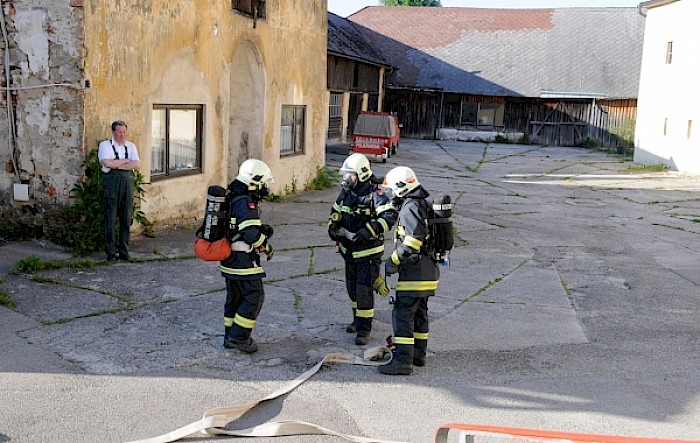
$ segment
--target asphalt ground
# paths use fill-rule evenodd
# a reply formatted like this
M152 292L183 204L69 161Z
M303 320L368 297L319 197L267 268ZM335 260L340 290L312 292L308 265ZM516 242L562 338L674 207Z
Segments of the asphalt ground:
M264 403L232 424L239 430L272 420L304 420L345 434L410 442L432 442L436 428L447 421L614 435L700 440L700 177L668 172L642 172L613 156L585 149L496 144L403 140L397 154L384 163L372 163L377 176L400 164L412 167L430 194L448 193L456 200L454 220L458 240L448 268L443 268L438 293L429 302L431 320L428 363L410 376L383 376L374 367L331 364L289 394ZM364 347L354 346L354 337L343 329L352 318L343 278L343 264L324 228L337 189L304 192L279 203L262 204L262 220L274 226L275 257L266 263L266 301L253 334L261 350L252 356L223 348L224 282L216 267L193 256L194 227L161 229L155 238L134 238L130 262L103 263L90 269L65 268L28 275L9 272L22 258L71 259L69 253L45 241L10 243L0 246L0 287L16 305L15 311L0 306L0 442L123 442L157 436L200 419L206 409L244 404L276 391L331 352L361 353L363 349L382 344L391 331L391 306L378 296L371 343ZM341 442L340 437L298 436L235 439L262 442ZM338 168L347 153L346 145L328 147L327 165ZM222 437L192 436L185 441L222 441Z

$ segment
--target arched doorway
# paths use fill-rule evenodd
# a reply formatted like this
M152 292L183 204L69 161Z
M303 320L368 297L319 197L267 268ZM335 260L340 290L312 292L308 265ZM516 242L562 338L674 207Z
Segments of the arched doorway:
M231 70L231 79L229 132L228 163L227 173L229 182L235 178L240 164L248 158L257 158L263 160L263 135L264 113L265 77L264 67L258 52L252 43L248 41L242 41L236 51L233 58Z

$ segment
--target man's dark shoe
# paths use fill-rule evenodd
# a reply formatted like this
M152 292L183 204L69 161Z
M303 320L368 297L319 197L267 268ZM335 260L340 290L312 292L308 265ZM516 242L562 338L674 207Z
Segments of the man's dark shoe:
M426 365L426 361L424 357L415 357L414 355L413 360L413 365L419 367L423 367Z
M359 335L356 337L355 344L358 345L365 345L369 343L370 337L367 335Z
M250 354L254 353L258 351L258 345L254 342L252 338L249 337L247 340L242 341L234 340L229 340L227 337L224 341L224 347L233 349L237 349L245 353L249 353Z
M405 363L400 363L393 359L389 364L378 366L378 371L383 374L390 375L408 375L412 374L413 368L411 364Z
M106 260L109 262L117 261L117 259L118 259L116 255L109 255L108 253Z
M128 254L119 254L119 260L128 261L130 259Z
M351 333L356 333L357 331L356 325L353 323L351 324L349 324L346 328L346 332Z

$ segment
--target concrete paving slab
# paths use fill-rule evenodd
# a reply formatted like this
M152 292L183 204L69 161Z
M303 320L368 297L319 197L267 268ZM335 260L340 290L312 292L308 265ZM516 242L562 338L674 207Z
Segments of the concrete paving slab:
M33 281L25 276L12 276L6 278L5 283L8 287L8 293L16 305L18 310L27 316L42 322L57 322L108 311L115 311L127 306L126 301L120 300L115 296L83 289L51 283L38 283Z
M0 306L0 337L3 337L0 341L0 371L3 375L0 379L0 384L5 375L16 373L31 372L35 374L50 374L73 373L77 370L72 363L63 359L53 352L48 352L30 343L19 335L23 331L37 329L42 326L37 320ZM12 399L17 400L21 394L19 389L7 385L4 389L17 392L17 396Z
M463 304L451 312L430 323L431 337L440 337L440 340L429 341L429 348L433 351L489 349L487 350L502 350L561 344L580 344L589 342L579 323L574 309L562 307L563 302L553 305L544 305L507 301L487 301L488 297L480 298Z
M33 240L24 242L0 242L0 276L8 274L19 261L30 257L41 257L47 259L68 260L73 256L63 248L44 240Z
M116 262L108 266L98 266L69 272L65 269L54 271L43 271L39 273L39 278L45 278L61 282L68 286L87 288L125 298L134 303L169 300L205 293L224 287L223 279L220 275L217 262L207 262L197 259L154 262L153 266L138 262Z
M573 307L562 284L561 276L552 265L541 265L529 260L528 262L515 269L501 280L487 289L475 299L482 303L502 303L521 304L534 307L541 306L547 308L556 308L569 309Z

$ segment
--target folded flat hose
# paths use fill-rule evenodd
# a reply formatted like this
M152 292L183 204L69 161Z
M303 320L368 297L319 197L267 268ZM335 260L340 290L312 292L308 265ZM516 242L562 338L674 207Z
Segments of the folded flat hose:
M226 430L226 426L233 422L262 402L274 399L290 392L319 371L324 363L341 363L357 365L376 366L387 364L391 361L391 351L385 347L375 347L365 350L362 357L340 352L327 354L320 362L278 390L262 398L243 405L210 409L205 412L201 420L156 437L130 442L131 443L165 443L174 442L200 431L210 435L226 435L238 437L270 437L300 435L328 435L340 437L352 442L363 443L402 443L398 442L342 434L308 422L288 420L269 422L250 428L239 430Z

